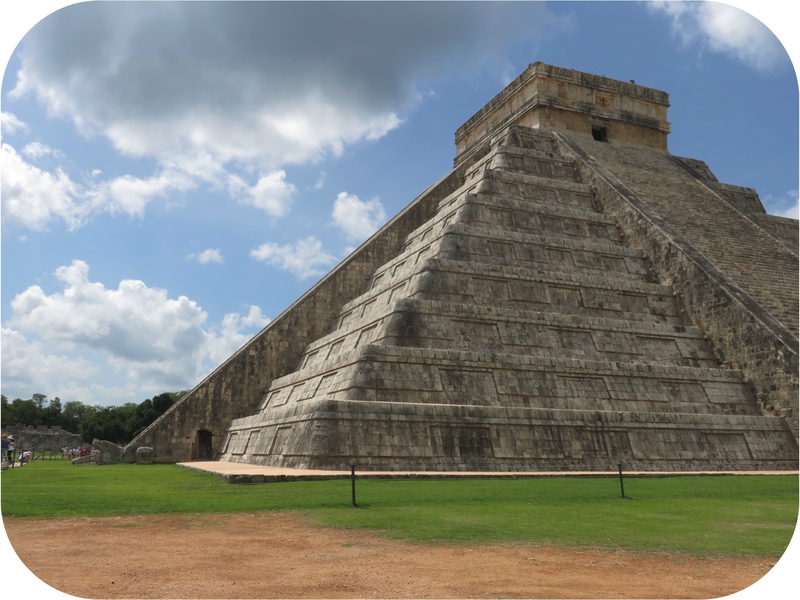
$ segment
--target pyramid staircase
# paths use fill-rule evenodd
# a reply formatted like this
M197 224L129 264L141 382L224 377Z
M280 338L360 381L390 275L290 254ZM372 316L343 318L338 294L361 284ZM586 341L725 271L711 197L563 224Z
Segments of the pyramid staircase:
M363 470L607 470L623 462L627 470L796 469L796 440L782 419L762 417L748 384L740 372L723 369L702 330L687 323L672 289L655 281L641 250L627 246L614 218L601 212L591 188L581 183L574 162L559 155L553 133L513 125L493 138L488 153L468 168L463 186L441 201L434 217L407 236L402 252L375 272L368 290L342 307L336 329L307 346L295 371L270 383L256 414L233 420L224 437L221 460L285 467L343 469L355 463Z

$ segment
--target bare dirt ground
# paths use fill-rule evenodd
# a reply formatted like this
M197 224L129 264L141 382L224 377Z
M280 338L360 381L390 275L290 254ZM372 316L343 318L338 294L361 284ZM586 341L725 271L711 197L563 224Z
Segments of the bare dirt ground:
M478 545L421 545L386 539L366 532L320 528L291 513L95 518L56 520L5 520L9 540L24 563L42 580L62 592L88 598L565 598L713 598L742 590L762 577L775 564L773 560L757 558L698 559L679 555L581 550L526 544ZM80 560L64 558L79 548Z

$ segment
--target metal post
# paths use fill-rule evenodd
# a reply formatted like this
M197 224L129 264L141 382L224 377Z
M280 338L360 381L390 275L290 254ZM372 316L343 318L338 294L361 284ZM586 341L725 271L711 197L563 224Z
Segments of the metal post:
M624 487L622 469L622 464L618 462L619 476L620 486L621 492L621 496L623 499L625 498Z
M352 499L352 506L357 508L356 497L356 489L355 468L355 464L351 464L351 477Z

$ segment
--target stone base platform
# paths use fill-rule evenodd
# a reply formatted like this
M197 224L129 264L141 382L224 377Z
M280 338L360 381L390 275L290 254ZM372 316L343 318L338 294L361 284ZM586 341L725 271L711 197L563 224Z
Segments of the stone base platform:
M285 468L219 461L195 461L178 463L180 467L192 469L219 477L232 484L251 484L340 479L346 479L352 477L350 471L338 471ZM619 477L618 471L589 471L509 472L487 471L483 472L469 471L362 471L356 470L356 476L360 479L448 479L452 478L483 479L509 479L565 477ZM768 471L623 471L624 477L665 477L688 476L744 475L798 475L798 470L778 470Z

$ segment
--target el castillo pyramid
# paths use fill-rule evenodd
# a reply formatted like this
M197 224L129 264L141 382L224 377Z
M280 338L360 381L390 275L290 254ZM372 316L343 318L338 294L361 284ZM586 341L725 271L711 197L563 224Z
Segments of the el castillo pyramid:
M669 99L666 92L536 62L456 132L456 165L124 449L130 461L138 447L152 447L156 462L208 459L300 468L383 470L609 470L621 462L631 471L797 469L798 461L798 221L766 215L755 190L720 183L702 161L672 156L667 149Z

